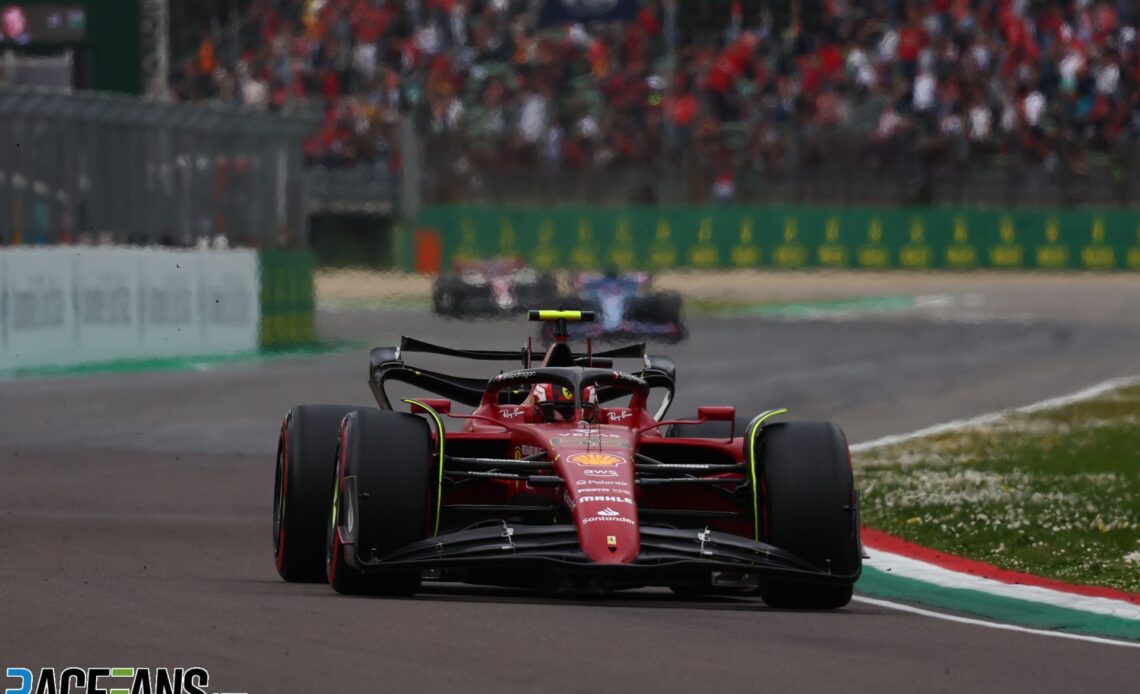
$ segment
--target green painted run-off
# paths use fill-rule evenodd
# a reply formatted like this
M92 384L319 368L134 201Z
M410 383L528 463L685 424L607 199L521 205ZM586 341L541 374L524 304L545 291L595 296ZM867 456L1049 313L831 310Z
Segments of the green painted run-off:
M363 348L358 344L326 342L293 349L253 351L222 355L177 357L157 359L107 361L57 367L40 367L0 372L0 380L7 378L48 377L67 377L84 376L105 373L126 373L156 371L200 371L238 364L280 359L308 357L350 351Z
M856 587L858 593L922 604L948 610L976 615L995 621L1042 629L1095 635L1140 641L1140 621L1071 609L1025 600L995 595L976 590L944 587L901 576L896 576L872 567L864 566L862 575Z

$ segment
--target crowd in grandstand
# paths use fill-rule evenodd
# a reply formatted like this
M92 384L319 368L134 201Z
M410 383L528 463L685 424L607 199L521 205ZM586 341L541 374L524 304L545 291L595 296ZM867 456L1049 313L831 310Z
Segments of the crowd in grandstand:
M397 135L402 118L413 118L420 131L447 148L455 167L602 168L644 164L690 152L714 161L726 157L774 172L805 156L825 155L828 141L857 142L870 157L900 139L949 157L982 156L1002 151L1051 166L1061 159L1076 170L1090 151L1110 152L1140 133L1140 4L1127 0L1035 2L1021 0L824 0L821 12L807 23L796 2L780 26L766 10L746 14L740 1L730 3L712 32L682 25L669 41L663 1L644 0L633 22L540 26L533 0L253 0L243 32L241 53L224 58L209 36L175 79L176 94L183 100L219 100L261 109L279 109L292 99L313 98L324 104L325 122L307 144L308 159L332 166L374 161L398 168Z

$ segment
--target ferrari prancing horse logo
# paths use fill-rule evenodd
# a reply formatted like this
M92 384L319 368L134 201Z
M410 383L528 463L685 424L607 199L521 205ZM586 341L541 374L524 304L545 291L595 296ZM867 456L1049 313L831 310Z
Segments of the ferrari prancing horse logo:
M579 453L568 456L567 461L581 465L592 466L607 466L621 464L627 462L625 458L611 454L601 453Z

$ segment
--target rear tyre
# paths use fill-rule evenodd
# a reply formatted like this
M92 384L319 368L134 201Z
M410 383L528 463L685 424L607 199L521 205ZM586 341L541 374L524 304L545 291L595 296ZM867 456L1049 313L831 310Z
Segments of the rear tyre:
M630 303L627 312L632 320L661 324L668 323L680 323L681 314L682 298L680 294L675 292L655 292L635 298Z
M663 322L681 324L682 298L680 294L675 292L662 292L659 297L659 304L660 316Z
M792 553L828 573L853 576L850 584L827 584L795 579L770 579L761 584L760 595L770 607L800 609L835 609L846 605L852 597L854 581L862 567L858 536L858 508L846 439L839 426L825 422L793 422L772 424L762 429L756 442L757 472L760 483L762 522L761 536L766 542Z
M451 277L438 277L433 288L433 309L438 315L450 317L456 315L459 311L459 305L461 290L460 284Z
M558 284L556 279L552 273L542 273L539 277L537 285L537 291L540 302L540 307L546 306L557 299L558 295Z
M630 320L661 326L671 325L676 327L676 332L664 333L659 336L662 341L675 343L685 339L687 332L681 319L682 303L682 298L680 294L675 292L655 292L639 296L631 300L626 309L626 317Z
M338 431L342 418L355 407L328 405L302 405L292 408L286 415L280 432L276 466L273 514L274 555L278 572L287 582L325 582L324 550L328 490L332 484Z
M396 596L411 596L420 589L421 572L364 574L347 564L339 530L343 530L356 539L353 548L362 562L377 559L398 548L425 539L428 535L428 508L432 467L432 439L426 421L414 415L383 410L366 409L354 411L346 416L341 427L335 466L335 476L326 489L333 489L332 503L327 506L326 563L329 582L338 593ZM356 499L347 499L345 478L356 478Z
M677 332L668 336L668 341L675 343L684 340L687 336L687 331L682 319L682 298L679 293L671 292L667 292L661 297L662 317L662 322L669 324L673 324L677 326Z
M559 297L558 286L556 279L551 273L540 273L533 284L520 284L515 287L516 308L521 311L536 308L547 308L557 306Z

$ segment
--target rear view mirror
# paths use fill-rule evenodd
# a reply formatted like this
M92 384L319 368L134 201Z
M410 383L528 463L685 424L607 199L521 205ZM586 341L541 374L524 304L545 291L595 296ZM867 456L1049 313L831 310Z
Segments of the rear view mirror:
M698 409L698 420L707 421L724 421L730 423L729 439L735 437L735 408L731 406L700 406Z
M700 406L697 412L699 420L710 421L722 421L735 422L735 408L731 406Z
M450 413L452 404L450 399L434 398L423 398L418 401L414 401L410 403L410 411L414 414L429 414L428 410L421 405L425 405L440 414L446 415Z

